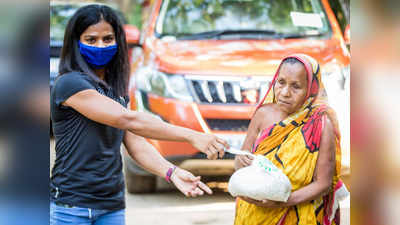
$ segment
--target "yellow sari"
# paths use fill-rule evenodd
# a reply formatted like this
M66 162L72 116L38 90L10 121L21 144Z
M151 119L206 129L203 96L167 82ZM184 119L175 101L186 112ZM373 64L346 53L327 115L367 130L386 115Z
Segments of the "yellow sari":
M283 120L265 129L259 136L254 145L253 153L263 155L267 158L286 174L291 182L293 192L311 183L316 165L321 136L325 121L327 115L332 122L335 128L336 150L336 168L333 179L331 192L325 196L309 202L305 202L291 207L273 208L260 207L237 198L236 208L235 225L275 225L280 224L290 225L298 224L302 225L315 224L328 225L340 223L338 203L334 193L341 188L344 188L343 183L339 180L341 164L340 136L338 130L338 126L335 114L327 105L326 93L321 78L320 68L317 62L309 56L301 54L295 54L285 58L295 58L304 64L308 75L308 88L305 102L300 109ZM281 64L277 70L266 95L257 108L265 104L274 103L274 92L273 87L278 75Z

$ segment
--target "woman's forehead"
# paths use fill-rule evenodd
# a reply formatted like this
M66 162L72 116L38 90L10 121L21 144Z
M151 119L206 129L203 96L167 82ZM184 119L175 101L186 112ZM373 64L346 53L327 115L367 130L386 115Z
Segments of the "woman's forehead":
M89 34L87 33L93 34L97 34L110 33L114 34L114 31L111 25L107 22L103 20L99 21L101 22L92 25L88 27L87 28L83 33L84 34Z
M300 63L293 63L295 64L287 63L282 64L280 69L278 77L287 79L294 80L302 82L307 82L307 72L303 64L299 62Z

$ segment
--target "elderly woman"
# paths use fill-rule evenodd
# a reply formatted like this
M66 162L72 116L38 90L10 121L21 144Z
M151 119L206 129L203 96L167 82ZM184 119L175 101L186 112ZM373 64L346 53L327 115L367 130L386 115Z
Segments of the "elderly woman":
M340 188L339 196L346 192L344 185L339 179L341 164L340 137L334 112L327 105L325 89L321 81L320 67L314 58L302 54L294 54L283 59L271 83L269 90L256 111L249 126L249 130L242 149L252 149L253 153L265 156L287 175L292 185L292 192L287 202L278 202L266 200L260 201L244 197L237 198L235 225L242 225L311 224L339 224L339 214L337 196ZM235 160L236 169L250 165L252 160L251 156L237 156Z

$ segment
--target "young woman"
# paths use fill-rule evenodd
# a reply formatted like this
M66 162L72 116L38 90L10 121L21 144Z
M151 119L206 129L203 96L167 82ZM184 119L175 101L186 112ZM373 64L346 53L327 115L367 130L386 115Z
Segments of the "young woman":
M164 140L188 142L212 159L223 156L225 147L229 147L225 141L211 135L168 124L148 114L128 110L127 86L129 69L126 40L122 25L116 13L110 7L99 5L89 5L78 10L68 23L65 34L59 69L60 73L51 92L51 115L56 145L56 158L50 183L51 197L50 218L51 224L124 224L124 184L120 146L123 141L131 157L147 170L170 181L187 196L195 197L206 192L211 194L211 190L197 177L186 171L176 167L164 159L153 146L146 141L144 137Z
M242 149L253 149L253 153L264 155L287 175L292 185L292 192L287 202L278 202L266 200L260 201L244 197L238 198L235 221L235 225L261 225L322 224L327 225L340 223L337 197L343 196L347 193L343 184L339 179L341 163L340 138L335 113L327 106L326 93L321 78L319 65L315 59L303 54L294 54L283 59L274 77L268 92L257 109L250 123L249 129ZM243 156L238 156L235 161L236 169L250 165L253 157Z

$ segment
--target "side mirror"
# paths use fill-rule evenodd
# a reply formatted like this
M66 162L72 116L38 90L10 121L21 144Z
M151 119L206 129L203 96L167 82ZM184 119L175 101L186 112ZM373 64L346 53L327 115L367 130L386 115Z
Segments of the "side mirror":
M345 44L349 46L350 44L350 39L351 41L350 36L350 25L347 25L344 31L344 38Z
M124 28L126 35L126 40L129 47L138 46L140 46L139 42L140 38L140 32L138 28L137 27L130 24L126 24L125 23Z

